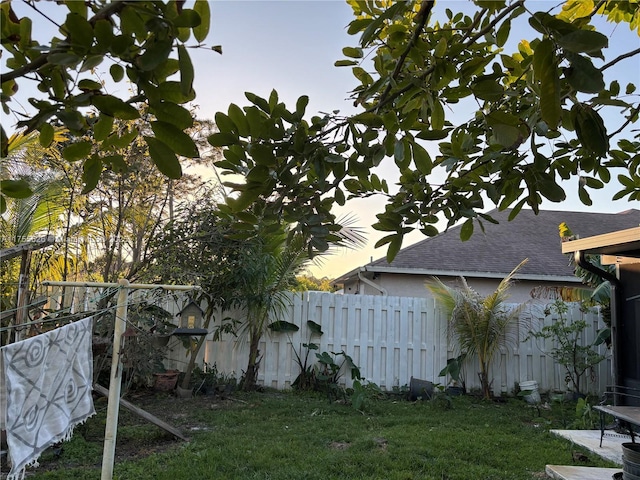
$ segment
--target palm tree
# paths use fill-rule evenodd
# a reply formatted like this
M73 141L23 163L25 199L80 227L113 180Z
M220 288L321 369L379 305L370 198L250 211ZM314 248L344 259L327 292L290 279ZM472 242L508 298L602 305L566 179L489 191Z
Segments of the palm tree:
M469 358L474 356L478 358L480 369L478 373L484 398L491 399L491 393L490 389L492 381L489 376L489 368L496 352L503 346L512 340L511 327L520 320L521 307L513 308L506 305L509 289L513 282L513 275L527 262L526 258L502 280L495 291L486 297L482 297L467 284L466 280L462 278L462 288L458 289L447 286L439 279L434 277L426 285L449 319L448 324L448 337L457 339L459 350Z
M200 285L200 289L195 294L194 301L206 304L203 328L209 329L215 312L240 311L244 318L240 325L241 338L249 344L249 358L241 383L244 390L255 388L261 359L259 345L269 323L285 309L289 301L288 292L294 289L296 278L311 261L317 261L332 250L316 255L312 260L309 256L309 241L291 225L266 220L257 213L253 215L252 235L248 237L239 229L236 216L219 211L218 202L223 193L219 188L204 192L166 227L154 240L154 260L145 272L148 279ZM363 244L365 239L359 229L349 226L353 219L339 219L336 223L342 226L331 245L353 248ZM181 387L188 388L196 356L206 338L202 336L192 349ZM229 323L221 319L213 333L217 336L220 328L228 330Z

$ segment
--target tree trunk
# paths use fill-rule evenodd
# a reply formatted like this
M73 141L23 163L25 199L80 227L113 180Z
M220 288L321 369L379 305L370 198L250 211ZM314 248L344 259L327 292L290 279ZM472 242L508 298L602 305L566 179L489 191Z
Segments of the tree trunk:
M251 330L250 337L250 347L248 365L243 379L241 383L241 389L244 391L250 391L255 389L257 384L257 378L259 369L259 365L261 360L259 348L259 344L261 337L261 333L259 329Z

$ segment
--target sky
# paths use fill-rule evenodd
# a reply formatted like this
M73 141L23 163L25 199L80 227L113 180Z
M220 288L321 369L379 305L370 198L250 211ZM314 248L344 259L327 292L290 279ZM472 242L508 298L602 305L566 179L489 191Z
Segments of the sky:
M346 29L353 16L351 7L343 0L235 1L211 1L212 23L207 45L222 45L223 55L208 49L190 50L196 71L195 84L198 117L213 119L217 111L226 112L231 102L241 106L250 105L243 94L247 91L268 98L272 89L276 89L282 101L293 107L299 95L308 95L310 100L307 111L310 115L337 110L344 114L355 112L348 93L358 84L348 67L334 67L334 61L345 58L341 52L343 47L357 45L358 37L348 35ZM375 214L384 210L384 199L371 198L352 201L335 213L339 215L352 212L357 218L356 225L368 232L368 247L355 251L345 250L324 258L322 265L311 268L310 273L317 277L334 278L368 262L385 256L386 248L374 249L375 242L384 235L369 227L376 221ZM627 201L611 202L611 198L616 188L608 188L595 198L593 207L586 207L577 200L577 185L567 185L568 200L559 204L548 204L544 208L556 210L588 210L602 212L619 212L631 207ZM640 38L625 26L607 25L603 32L611 35L611 51L621 46L627 49L631 41L640 46ZM640 61L637 57L624 65L624 69L611 74L619 75L621 86L625 77L640 85ZM445 7L455 10L465 7L469 2L461 0L442 0L435 5L441 12ZM381 173L391 185L394 181L395 169L383 169ZM407 236L404 246L423 239L422 235L418 233ZM538 9L550 8L561 2L537 2Z
M309 95L310 101L307 111L311 114L336 110L346 113L354 111L351 103L348 99L349 93L357 84L349 68L332 66L335 61L344 58L341 52L343 47L357 45L358 38L348 34L345 29L353 18L352 9L342 0L320 1L216 1L212 3L212 30L206 43L222 45L223 55L206 52L196 57L196 89L201 110L207 117L210 111L226 111L230 102L242 106L250 104L243 95L246 90L266 98L274 87L289 106L301 95ZM384 199L368 198L349 202L339 213L354 213L359 220L355 223L366 230L369 241L367 247L356 251L343 250L324 258L321 265L312 267L310 272L317 277L335 278L353 269L386 255L385 247L374 249L374 243L384 235L369 226L376 221L375 214L384 211ZM546 209L609 212L619 212L631 207L627 201L610 201L616 188L607 188L594 198L594 205L589 208L578 201L576 184L567 187L567 198L565 202L546 205ZM611 35L611 48L622 44L626 49L631 41L640 45L640 38L624 26L609 25L602 31ZM640 83L640 62L637 58L625 66L631 82ZM442 10L444 5L453 10L466 5L466 1L442 1L435 4ZM425 238L419 232L409 235L405 240L405 246ZM560 2L538 2L539 9L546 9ZM393 169L389 169L387 179L392 184Z

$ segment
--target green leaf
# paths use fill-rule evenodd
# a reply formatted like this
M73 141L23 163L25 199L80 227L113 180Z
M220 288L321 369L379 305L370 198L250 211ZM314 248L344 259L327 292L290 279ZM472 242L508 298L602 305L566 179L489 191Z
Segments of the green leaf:
M412 147L413 149L413 160L416 167L419 172L425 175L431 174L433 167L433 163L431 158L427 150L417 143L413 143Z
M578 194L580 200L584 205L591 206L593 202L592 201L589 194L582 183L579 183Z
M205 40L209 32L210 26L210 8L208 0L196 0L194 7L194 9L200 17L200 24L193 28L193 34L196 40L201 43Z
M562 108L560 98L560 84L557 71L557 59L555 55L553 42L546 38L537 45L534 52L533 63L534 75L540 84L540 109L542 118L551 129L555 129L559 123L562 113Z
M121 173L127 171L127 166L122 155L119 154L115 155L109 155L101 158L104 165L108 165L113 171Z
M55 131L53 126L48 123L44 123L39 130L40 134L39 137L39 141L40 145L44 148L48 148L52 144L54 137Z
M549 200L553 202L560 202L566 200L566 195L563 189L556 182L550 175L545 175L540 177L537 185L539 190L540 194Z
M101 64L104 59L104 55L90 55L85 58L79 71L82 72L89 71Z
M94 37L93 28L86 18L76 13L69 13L67 16L64 27L67 32L69 32L70 41L72 50L82 55L86 54L91 47Z
M444 128L445 120L445 116L444 109L440 101L434 98L431 113L431 126L434 131L440 131Z
M351 66L358 65L358 62L354 60L339 60L335 62L334 61L334 66L337 67Z
M396 164L397 164L401 171L407 168L411 159L411 156L406 154L408 153L405 148L405 143L403 139L399 139L395 141L394 154L394 159Z
M170 123L159 121L155 121L150 124L157 139L161 141L168 146L176 154L191 158L194 158L199 156L198 148L192 138L181 130Z
M113 26L109 20L103 19L99 19L94 24L94 33L99 51L103 53L108 51L110 47L113 40Z
M469 217L463 224L460 231L460 237L462 241L466 241L470 239L473 233L474 229L473 219Z
M437 58L443 58L446 54L448 46L447 43L446 38L442 37L441 37L436 46L434 49L434 56Z
M113 64L110 68L110 74L114 82L118 82L122 80L124 76L125 71L123 67L122 66L117 64Z
M170 178L175 179L181 178L182 174L181 166L175 153L163 142L155 138L147 136L143 136L148 146L150 155L155 164L160 172Z
M316 335L321 336L323 335L323 332L321 327L322 326L317 323L310 320L307 320L307 325L309 329L312 333Z
M353 58L362 58L363 56L363 52L361 48L347 47L342 48L342 52L346 57Z
M178 55L180 71L180 79L181 93L186 96L191 92L193 86L194 74L194 68L189 55L186 49L183 45L178 45Z
M597 52L608 46L608 37L597 31L585 30L576 30L576 31L569 33L558 38L556 38L557 43L565 50L576 53L592 53Z
M363 113L357 114L351 117L351 121L355 123L359 123L369 127L379 128L383 125L383 121L381 116L376 114L372 112L365 112Z
M82 191L82 194L85 194L93 190L97 185L99 180L102 173L103 166L102 161L99 157L94 155L85 161L83 167L83 171L82 178L85 184L85 186Z
M253 188L242 191L240 195L237 199L231 198L233 197L228 197L227 201L227 205L235 212L246 210L262 193L262 189L258 188Z
M264 165L256 165L254 168L250 169L246 176L247 181L251 182L262 183L267 182L270 176L270 171L268 167Z
M0 190L2 194L8 197L13 198L21 199L30 197L33 193L28 184L25 180L2 180L0 183Z
M390 242L387 250L386 259L390 264L397 255L401 248L403 240L403 236L399 233L396 233L393 238Z
M98 120L95 124L93 128L94 138L97 141L102 141L106 139L112 131L113 125L113 117L101 113Z
M609 150L609 141L603 120L597 112L589 106L578 103L571 108L571 113L577 137L584 147L590 150L598 156L605 156Z
M292 323L284 321L275 321L268 325L269 329L274 332L279 332L291 333L299 331L299 327Z
M250 135L250 130L248 121L244 113L240 107L232 103L228 109L228 116L235 125L240 136L247 137Z
M193 118L189 110L175 103L166 101L152 104L152 112L158 120L170 123L182 130L189 128L193 126Z
M173 21L174 26L181 28L186 28L191 29L197 27L201 22L201 18L199 14L194 10L190 9L183 9L178 17L174 18Z
M238 142L238 137L234 134L224 132L226 133L215 133L209 136L207 140L210 145L214 147L223 147L233 145Z
M87 91L98 91L102 89L102 84L99 82L95 81L91 79L83 79L78 82L78 87L80 90Z
M485 79L473 83L469 86L471 90L477 98L488 101L496 101L501 99L504 93L504 89L500 83L495 80L491 79Z
M496 43L498 47L503 47L506 43L509 37L511 25L510 19L506 19L500 26L497 31L496 36Z
M249 147L248 152L257 164L268 166L273 166L276 164L276 160L275 156L273 152L273 146L266 144L251 144L250 149Z
M59 52L61 53L52 53L47 56L48 63L55 65L67 66L72 67L78 64L82 59L80 56L70 53Z
M73 0L65 0L64 3L69 10L69 11L86 18L87 14L87 6L84 2L80 2Z
M135 61L136 66L144 71L152 71L167 60L172 50L172 43L170 39L158 40L152 43Z
M68 129L76 132L80 132L86 126L84 117L79 111L75 110L67 110L63 111L59 111L56 116L61 120Z
M225 114L221 112L217 112L214 117L216 125L221 133L237 133L237 127L230 117Z
M124 120L133 120L140 117L139 111L131 105L112 95L93 95L91 99L92 104L102 113L106 115Z
M165 81L158 86L155 92L159 100L164 100L179 104L187 103L195 98L195 93L193 90L186 95L182 93L180 83L172 81Z
M415 137L424 140L440 140L446 138L450 132L447 130L431 130L427 129L419 132Z
M567 57L571 63L571 67L565 70L565 75L571 87L580 92L591 93L598 93L605 89L605 84L603 74L599 69L594 66L590 59L584 57L579 55L569 55Z
M270 113L269 103L265 99L258 96L250 92L245 92L245 97L252 103L262 110L267 113Z
M76 161L87 158L91 152L93 143L85 140L80 142L74 143L66 147L62 151L62 155L64 159L71 162Z
M296 103L296 116L300 119L304 118L303 117L309 102L309 97L305 95L299 97Z
M0 158L5 159L8 155L8 138L4 129L4 128L0 126Z

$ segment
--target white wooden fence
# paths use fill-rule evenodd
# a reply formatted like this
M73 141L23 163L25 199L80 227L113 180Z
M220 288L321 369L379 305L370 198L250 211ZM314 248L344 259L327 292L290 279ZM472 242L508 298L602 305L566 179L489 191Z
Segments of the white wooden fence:
M444 384L448 378L437 376L448 360L456 356L456 345L446 337L446 321L432 298L422 298L334 294L323 292L305 292L291 295L291 308L278 319L293 323L301 328L293 334L277 333L265 334L260 346L262 357L258 379L262 385L279 389L289 388L299 373L293 348L303 357L305 350L301 345L310 341L319 345L319 352L344 352L351 356L365 379L387 390L408 385L411 377ZM542 390L567 391L564 368L543 353L551 348L551 342L525 338L530 330L536 330L551 323L552 317L543 315L544 305L531 303L524 309L521 324L514 333L519 342L502 348L494 360L490 374L494 395L512 393L519 382L534 379ZM221 341L213 342L210 334L199 356L199 364L215 365L218 371L240 377L246 368L248 357L248 344L245 338L226 335ZM611 355L604 345L599 350L606 357L585 381L583 390L598 394L611 382ZM603 324L596 310L584 314L576 304L566 314L569 319L584 318L589 325L582 338L583 345L592 343ZM73 304L72 311L94 310L96 301L105 292L77 288L65 298ZM182 342L175 338L169 345L166 367L183 371L188 359ZM159 297L159 306L175 314L183 307L184 299L164 294ZM479 388L478 365L471 362L464 367L467 389ZM62 290L50 287L47 293L50 308L61 307ZM311 337L307 323L308 319L320 325L324 335ZM350 385L348 372L342 377L345 384ZM315 351L311 351L309 361L315 363Z
M437 376L448 360L456 356L455 345L446 338L446 322L432 298L419 298L354 295L339 295L322 292L307 292L293 295L291 309L278 319L293 323L301 328L293 334L273 333L265 335L260 346L262 358L258 380L262 385L279 389L289 388L299 373L293 348L303 357L306 350L301 345L310 341L319 345L319 352L344 352L351 356L365 379L387 390L409 384L411 377L444 384L448 379ZM538 329L553 319L544 316L542 304L530 304L523 310L522 323L514 333L519 340L516 344L501 349L494 359L490 375L493 380L492 388L495 395L512 393L519 381L536 380L541 390L567 391L564 369L543 353L552 344L525 338L530 329ZM223 372L239 378L246 367L248 356L248 344L244 338L235 338L230 335L217 342L208 339L201 360ZM610 352L602 345L600 351L608 357L597 366L589 379L584 380L584 391L601 392L610 381ZM585 344L593 342L598 330L603 327L597 311L582 313L577 305L569 309L568 319L584 318L589 323L582 340ZM477 363L469 363L465 369L466 388L479 388ZM185 363L184 350L176 349L167 364L178 368ZM307 320L319 323L324 335L310 337ZM342 377L347 385L351 383L348 372ZM314 363L316 354L312 350L309 361Z

